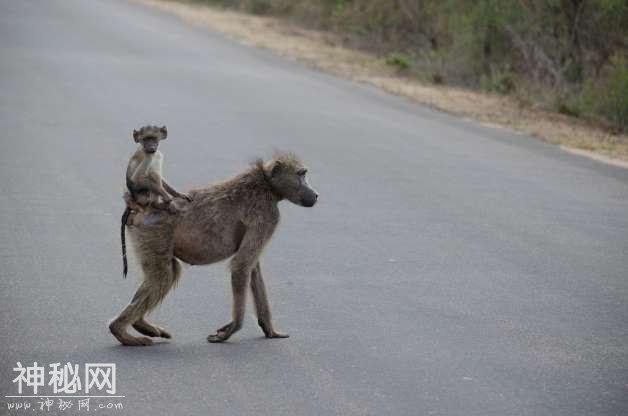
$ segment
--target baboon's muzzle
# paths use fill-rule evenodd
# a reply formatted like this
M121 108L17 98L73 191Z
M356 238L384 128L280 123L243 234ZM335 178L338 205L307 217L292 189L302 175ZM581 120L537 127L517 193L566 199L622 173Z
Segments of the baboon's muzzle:
M302 206L307 207L311 207L315 205L317 201L318 197L318 194L314 191L313 190L302 197Z

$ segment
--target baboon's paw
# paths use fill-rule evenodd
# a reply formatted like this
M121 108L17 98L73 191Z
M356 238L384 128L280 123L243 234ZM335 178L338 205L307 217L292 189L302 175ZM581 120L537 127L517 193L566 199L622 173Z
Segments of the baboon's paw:
M289 334L273 331L272 333L264 335L267 337L265 338L289 338L290 336Z
M151 337L159 337L160 335L160 329L151 325L143 324L140 323L136 323L132 325L135 330L144 335Z
M233 334L241 329L241 324L233 323L235 322L231 322L218 329L215 334L212 334L207 337L207 341L214 343L223 342L230 338Z
M171 334L162 328L159 328L160 335L158 336L162 338L170 339L172 338Z
M218 332L215 334L210 334L207 338L208 342L213 343L220 343L225 341L229 338L228 337L225 332Z
M162 328L143 322L138 322L133 324L133 328L142 334L151 337L171 338L171 334Z
M287 338L290 336L287 334L282 333L275 331L272 327L272 325L267 324L267 323L260 319L258 319L258 324L264 333L266 338Z
M153 341L151 338L145 337L129 337L124 343L123 341L123 345L128 346L149 346L153 345Z

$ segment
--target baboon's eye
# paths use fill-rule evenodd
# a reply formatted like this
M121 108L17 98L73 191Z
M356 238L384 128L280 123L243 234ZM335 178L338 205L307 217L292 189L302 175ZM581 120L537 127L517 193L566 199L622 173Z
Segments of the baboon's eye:
M297 175L301 176L305 176L307 172L307 169L302 168L297 171Z

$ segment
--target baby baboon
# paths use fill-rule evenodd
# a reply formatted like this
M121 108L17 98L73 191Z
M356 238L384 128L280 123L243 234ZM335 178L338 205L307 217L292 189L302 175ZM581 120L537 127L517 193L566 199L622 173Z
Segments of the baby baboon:
M127 206L122 216L121 225L121 237L123 261L123 274L125 278L128 270L126 255L125 228L131 212L141 211L149 205L155 208L175 213L179 210L173 202L173 197L183 198L189 201L192 199L187 195L179 193L166 182L162 175L162 167L163 155L157 150L159 141L167 139L167 126L158 127L149 125L133 131L134 141L140 145L129 161L126 173L126 183L129 193L124 195Z
M207 338L209 342L223 342L241 328L244 315L247 287L251 288L259 325L267 338L283 338L289 335L277 332L274 328L259 260L264 247L271 237L279 221L278 203L285 199L302 206L311 207L317 202L318 194L308 184L305 177L307 171L294 154L280 154L266 164L260 160L246 172L219 184L190 192L193 198L187 210L157 222L153 220L154 211L150 208L136 216L134 224L129 230L144 273L144 279L130 303L117 318L112 321L109 327L113 335L124 345L151 345L152 339L145 337L134 337L127 333L127 326L131 325L142 334L154 337L171 337L166 331L147 322L144 317L160 302L177 281L181 273L180 260L193 265L208 265L231 257L231 280L233 297L232 320Z

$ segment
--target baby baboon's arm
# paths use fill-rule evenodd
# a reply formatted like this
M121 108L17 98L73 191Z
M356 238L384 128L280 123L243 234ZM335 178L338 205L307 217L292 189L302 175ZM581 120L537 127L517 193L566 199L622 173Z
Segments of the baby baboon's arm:
M166 191L171 195L175 197L182 198L186 199L188 201L192 201L192 198L187 194L178 192L173 188L162 178L162 184Z
M152 171L149 174L149 190L152 192L157 194L163 198L164 202L169 202L172 200L172 196L168 193L164 185L164 182L160 172Z

